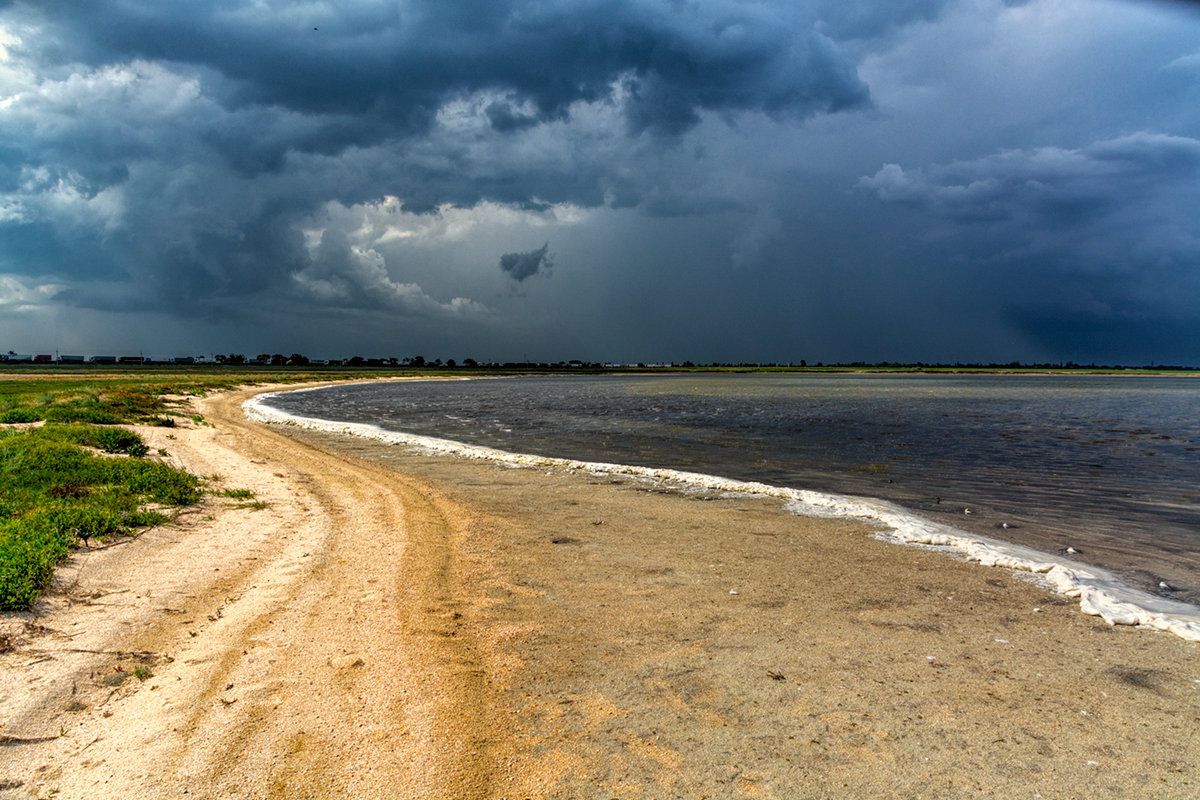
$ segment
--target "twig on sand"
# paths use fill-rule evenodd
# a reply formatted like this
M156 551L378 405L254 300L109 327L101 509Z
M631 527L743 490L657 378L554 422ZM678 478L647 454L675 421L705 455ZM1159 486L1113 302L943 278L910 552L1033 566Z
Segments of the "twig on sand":
M61 735L38 737L22 737L0 734L0 746L9 746L42 743L58 739Z

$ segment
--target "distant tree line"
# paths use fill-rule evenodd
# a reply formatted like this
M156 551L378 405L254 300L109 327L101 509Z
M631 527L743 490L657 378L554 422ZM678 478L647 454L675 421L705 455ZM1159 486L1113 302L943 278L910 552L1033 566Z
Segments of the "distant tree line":
M456 359L427 358L422 355L403 357L365 357L360 355L328 360L311 358L303 354L261 353L254 356L232 352L225 354L215 354L211 359L201 356L178 357L160 361L140 356L93 356L87 359L88 363L121 365L146 364L201 365L214 363L229 366L394 368L399 369L451 369L527 371L602 371L671 369L682 370L804 370L812 371L859 370L890 371L1048 371L1063 370L1086 371L1196 371L1198 367L1173 364L1126 365L1112 364L1082 364L1072 361L1025 363L1014 361L1004 363L954 362L821 362L811 365L804 359L794 362L664 362L594 362L575 359L567 361L524 361L480 362L472 358ZM6 364L84 363L84 356L20 355L11 350L0 358Z

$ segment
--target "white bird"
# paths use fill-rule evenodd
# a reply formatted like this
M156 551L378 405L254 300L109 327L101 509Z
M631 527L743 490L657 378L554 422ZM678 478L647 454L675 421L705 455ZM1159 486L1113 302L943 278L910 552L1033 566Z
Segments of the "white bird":
M1080 552L1074 548L1070 546L1069 546L1065 548L1065 552L1068 554L1076 554Z

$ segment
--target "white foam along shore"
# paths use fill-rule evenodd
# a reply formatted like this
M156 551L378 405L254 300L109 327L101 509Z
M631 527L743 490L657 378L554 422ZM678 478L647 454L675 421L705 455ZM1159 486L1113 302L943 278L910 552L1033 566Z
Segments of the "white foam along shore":
M242 405L247 417L254 421L366 438L389 444L406 446L434 453L527 467L545 467L653 479L707 490L767 496L780 499L790 512L806 515L849 518L880 524L884 537L897 543L943 547L981 564L1036 574L1059 594L1078 598L1082 612L1100 616L1110 625L1137 625L1167 631L1190 641L1200 641L1200 609L1183 602L1157 596L1128 587L1111 574L1097 568L1034 549L976 535L923 518L891 502L870 498L828 494L677 470L577 460L515 453L438 438L386 430L370 424L342 422L293 415L265 404L265 400L286 392L269 392L254 396ZM316 391L317 387L292 392Z

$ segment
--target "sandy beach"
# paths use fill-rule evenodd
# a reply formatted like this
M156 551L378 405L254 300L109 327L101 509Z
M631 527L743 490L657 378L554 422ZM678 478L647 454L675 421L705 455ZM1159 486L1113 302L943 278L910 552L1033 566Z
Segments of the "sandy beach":
M240 409L250 390L190 400L209 425L140 429L152 451L222 487L251 489L255 502L211 495L172 522L127 542L77 552L33 614L8 614L0 628L11 648L0 654L0 798L334 798L959 798L1196 798L1200 787L1200 647L1170 634L1107 624L1080 612L1078 604L1011 573L877 540L865 524L790 515L769 498L690 492L648 481L559 470L522 469L425 454L249 422Z

